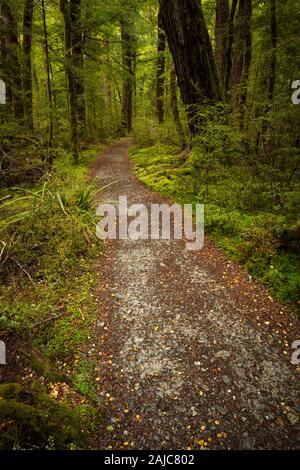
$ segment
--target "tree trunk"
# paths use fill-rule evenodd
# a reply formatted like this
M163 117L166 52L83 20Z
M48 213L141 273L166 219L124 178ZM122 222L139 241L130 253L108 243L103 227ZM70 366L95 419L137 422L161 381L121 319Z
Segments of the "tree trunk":
M170 73L170 104L173 117L178 135L182 149L186 147L186 142L185 135L180 116L178 105L177 91L176 80L176 76L175 67L173 66Z
M215 37L215 55L217 67L219 72L219 76L221 81L222 87L224 87L226 72L227 49L228 39L228 26L230 10L229 7L229 0L217 0L216 5L216 14Z
M251 29L252 7L252 0L239 0L239 8L236 19L236 24L234 30L234 47L233 62L231 78L231 87L235 114L237 118L237 123L240 128L243 128L244 123L245 107L247 96L247 87L250 69L252 54L252 34Z
M8 61L10 45L10 39L8 33L10 30L9 23L10 25L11 12L10 7L7 11L8 6L7 2L3 0L0 0L0 50L1 54L0 59L1 59L0 70L0 79L4 82L5 86L5 105L6 103L5 113L1 114L1 119L0 123L2 123L3 117L4 119L10 115L14 114L12 93L11 78L9 73L10 67Z
M204 100L209 100L213 101L222 99L220 86L215 62L212 48L200 1L196 0L160 0L160 4L164 27L167 37L170 50L172 54L183 102L186 107L191 134L193 135L199 132L200 122L197 111L197 105L202 104Z
M134 58L134 40L132 32L132 25L128 18L121 21L121 30L122 52L123 74L123 82L122 105L122 130L129 133L132 129L133 101L134 73L133 69L134 65L133 56Z
M72 63L76 101L78 123L82 131L86 133L86 119L85 96L84 75L83 77L84 65L83 40L81 17L81 0L70 0L70 16L71 34L72 56Z
M60 8L64 19L65 31L65 66L67 78L68 85L68 89L70 112L71 145L74 162L78 164L79 158L78 130L77 115L77 103L75 89L75 83L72 66L72 45L71 34L70 7L69 3L64 0L60 0Z
M228 24L228 28L226 58L226 63L225 86L225 97L229 91L231 75L232 67L232 53L234 34L234 23L238 1L239 0L232 0Z
M34 4L33 0L25 0L24 6L23 25L23 83L24 97L25 113L26 121L28 129L33 129L33 97L32 74L32 59L31 55L32 51L32 35L33 13Z
M164 121L164 109L165 81L164 77L165 71L165 57L166 41L166 37L165 33L163 29L163 25L161 12L159 9L158 18L158 32L157 55L157 69L156 92L156 108L157 116L159 124L162 124Z
M261 129L258 131L256 139L256 152L259 153L259 149L263 146L265 150L268 146L270 155L272 151L271 133L266 132L271 128L271 124L268 120L268 115L270 111L274 95L276 75L277 55L276 56L277 40L277 27L276 4L276 0L270 0L270 11L269 15L270 19L269 23L270 25L270 56L268 61L267 80L264 82L267 86L267 102L265 106L264 105L262 124Z
M47 26L45 6L45 1L43 0L41 5L42 7L43 23L44 33L45 55L46 61L47 83L47 89L49 104L49 147L52 148L53 144L53 129L54 125L53 124L54 114L53 103L52 90L50 70L49 48L48 41ZM53 161L48 162L51 164Z
M7 72L8 68L7 63L7 55L8 57L6 45L4 37L4 26L3 18L0 10L0 79L4 84L4 90L2 83L0 83L1 93L5 92L5 96L0 96L1 104L3 99L6 105L6 108L4 113L1 112L2 111L0 108L0 124L5 120L6 116L13 113L12 104L12 100L11 89ZM1 2L0 7L1 9Z
M0 0L1 18L1 38L2 64L4 77L3 77L7 87L7 95L11 105L13 113L16 119L23 120L24 116L23 95L21 75L21 69L19 59L19 54L20 46L18 36L17 21L7 0Z
M269 66L268 87L268 99L270 102L273 100L274 94L276 74L276 69L277 59L276 55L277 41L277 29L276 6L276 0L270 0L270 24L271 46Z

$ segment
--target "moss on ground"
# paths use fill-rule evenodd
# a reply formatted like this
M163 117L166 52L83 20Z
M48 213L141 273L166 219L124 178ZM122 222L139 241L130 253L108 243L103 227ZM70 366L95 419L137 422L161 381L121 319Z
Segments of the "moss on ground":
M67 404L62 402L58 403L45 392L29 393L18 384L8 384L0 385L0 415L1 425L0 448L5 449L13 448L15 449L28 448L32 449L36 448L43 449L49 448L56 449L60 449L83 448L88 445L89 440L88 435L94 431L93 421L94 415L94 410L88 406L72 408Z
M3 217L1 222L0 233L5 261L1 274L0 297L1 301L0 324L1 339L7 340L9 360L2 377L4 382L0 389L1 449L22 448L28 449L45 448L55 449L92 448L95 429L101 416L94 378L95 363L89 353L90 344L94 341L97 304L93 294L98 278L95 263L101 254L101 242L96 238L95 223L95 209L96 185L87 183L88 167L102 151L104 146L97 146L83 152L79 165L74 166L70 155L62 150L58 153L51 173L46 174L37 186L20 188L14 192L8 204L1 207Z

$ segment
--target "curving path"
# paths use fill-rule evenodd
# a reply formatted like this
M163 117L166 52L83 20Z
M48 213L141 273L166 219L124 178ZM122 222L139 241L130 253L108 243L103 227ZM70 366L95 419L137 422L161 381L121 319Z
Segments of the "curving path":
M97 367L99 394L103 400L103 426L100 431L99 448L126 449L279 449L300 448L300 395L299 368L291 364L291 343L299 337L299 325L281 305L272 300L266 290L237 265L229 261L210 241L206 241L204 249L198 252L187 252L183 241L113 241L107 243L99 265L99 285L97 295L101 305L97 327L99 340L96 346L99 359ZM127 195L130 203L165 203L162 197L152 192L135 178L128 156L131 141L123 139L108 150L98 159L92 170L93 175L98 177L100 186L118 180L117 184L109 187L104 196L104 200L117 200L119 195Z

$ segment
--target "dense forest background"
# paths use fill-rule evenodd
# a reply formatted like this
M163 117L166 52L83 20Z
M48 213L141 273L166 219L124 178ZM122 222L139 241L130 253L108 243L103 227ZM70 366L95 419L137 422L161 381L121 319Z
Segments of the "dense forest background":
M144 161L138 164L146 181L176 199L190 199L207 203L207 226L222 237L221 244L247 264L248 268L278 290L281 299L292 303L299 301L299 281L295 271L298 261L293 254L299 247L299 225L296 220L299 210L299 140L297 131L299 124L299 108L291 103L292 85L299 74L299 9L296 2L254 1L203 1L201 7L198 2L161 2L160 11L157 2L140 1L86 2L12 1L1 1L1 77L7 87L7 104L1 108L1 184L9 186L23 183L27 178L38 180L46 167L50 168L62 149L70 148L75 164L79 161L80 151L93 142L134 132L136 144L140 147L160 146L152 151L155 157L144 154ZM187 150L180 154L179 148Z
M138 177L153 189L180 203L204 203L206 208L206 231L231 258L245 265L250 273L264 283L277 298L297 310L300 300L300 198L300 154L299 145L300 107L294 104L300 100L296 80L300 80L300 0L159 0L70 0L0 0L0 79L6 88L6 104L0 104L0 253L2 310L0 314L0 329L9 337L34 338L35 347L41 352L34 355L35 367L54 378L47 359L59 358L62 365L71 350L89 336L89 293L94 281L89 265L97 247L94 226L94 199L98 189L86 182L87 168L103 148L114 139L129 136L133 138L132 156ZM72 383L93 401L94 397L88 378L88 362L81 360L74 365ZM61 447L82 438L73 434L60 436ZM3 447L17 442L17 436L4 436ZM5 391L7 398L18 396L20 390L14 388ZM30 419L35 438L42 435ZM74 278L81 285L80 291L75 289ZM66 309L69 313L67 320L63 315ZM58 424L54 420L52 434ZM72 325L72 336L67 330Z

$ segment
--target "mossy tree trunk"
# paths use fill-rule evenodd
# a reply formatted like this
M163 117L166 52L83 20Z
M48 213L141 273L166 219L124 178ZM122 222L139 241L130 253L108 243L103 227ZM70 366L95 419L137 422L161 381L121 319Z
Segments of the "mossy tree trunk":
M76 164L79 160L78 126L77 115L77 103L75 87L75 83L72 65L72 46L71 31L70 8L70 4L64 0L60 0L60 8L64 19L65 33L65 68L67 77L68 87L68 93L70 113L70 120L71 142L72 152L74 161Z
M239 6L235 23L233 39L233 61L230 86L231 90L234 113L236 117L236 121L240 129L244 128L245 105L246 106L248 81L252 56L252 34L251 30L252 8L252 0L239 0Z
M83 41L83 37L81 15L81 0L70 0L70 20L71 34L72 56L72 66L76 99L76 104L78 125L82 133L86 133L86 113L85 96L84 73L84 62Z
M23 122L24 114L23 95L21 73L21 68L19 60L20 45L19 43L17 22L12 10L10 4L7 0L0 0L0 9L1 19L0 23L1 35L1 39L2 75L7 87L7 98L11 105L11 109L15 118Z
M159 124L162 124L164 121L164 115L165 107L164 109L165 87L165 80L164 76L165 72L165 65L166 61L165 57L166 43L166 36L163 27L162 15L159 9L158 18L158 31L157 54L157 67L156 90L156 111Z
M49 147L52 148L53 146L53 138L54 118L54 114L53 97L52 93L51 74L50 68L49 47L48 38L47 25L45 5L45 0L42 0L42 5L41 3L42 9L43 22L44 34L44 41L45 57L46 63L47 85L47 89L49 104ZM53 163L51 157L49 163Z
M163 21L164 29L166 33L170 50L172 54L183 102L186 107L190 129L192 136L200 132L201 124L197 110L197 105L203 104L204 100L214 101L222 99L222 95L212 47L208 31L203 14L201 1L197 0L160 0L160 5Z
M122 56L123 72L123 81L122 104L122 130L128 134L132 129L133 109L134 78L134 46L135 42L132 27L133 29L132 23L129 18L123 18L120 23L121 27Z
M233 61L232 54L234 35L234 22L237 8L238 4L238 0L232 0L229 17L228 24L227 42L226 55L226 65L225 82L224 86L225 90L225 96L227 97L230 86L231 73L232 69L232 63Z
M186 147L186 142L185 135L182 123L180 117L180 115L178 105L177 91L176 76L175 67L173 66L170 73L170 104L173 117L178 135L180 143L182 149Z
M216 62L222 87L224 88L226 72L227 51L228 37L228 26L230 10L229 5L229 0L217 0L216 5L216 11L215 34L215 54Z
M273 100L275 87L276 74L277 56L277 27L276 4L276 0L270 0L270 41L271 45L270 52L269 66L268 81L268 99L270 102Z
M24 4L23 27L23 81L24 101L24 105L27 128L32 131L34 126L33 121L33 95L32 72L32 34L33 16L34 4L33 0L25 0Z

